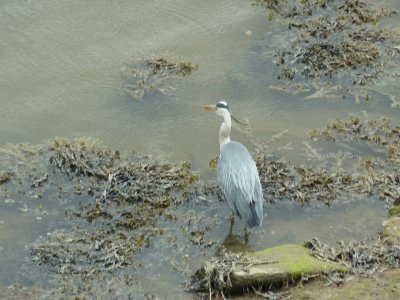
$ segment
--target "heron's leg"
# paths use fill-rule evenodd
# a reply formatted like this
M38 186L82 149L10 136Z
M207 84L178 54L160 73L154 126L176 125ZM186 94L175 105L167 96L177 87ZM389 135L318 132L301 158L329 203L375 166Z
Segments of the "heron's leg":
M234 213L235 212L231 211L231 221L230 230L230 234L232 234L233 227L234 223Z
M249 239L250 233L247 228L247 225L245 225L244 228L244 236L245 244L247 245Z

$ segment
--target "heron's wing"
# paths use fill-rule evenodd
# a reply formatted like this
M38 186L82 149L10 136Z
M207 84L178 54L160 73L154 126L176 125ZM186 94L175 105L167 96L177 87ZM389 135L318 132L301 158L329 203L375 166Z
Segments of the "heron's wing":
M255 163L247 149L241 144L237 142L229 142L222 147L218 163L217 174L219 184L224 194L229 207L237 214L246 219L246 221L252 219L252 217L262 220L262 192L257 169Z

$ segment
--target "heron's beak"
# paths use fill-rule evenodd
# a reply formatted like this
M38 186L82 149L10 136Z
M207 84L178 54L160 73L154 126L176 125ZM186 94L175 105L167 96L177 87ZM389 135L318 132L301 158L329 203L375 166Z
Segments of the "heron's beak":
M211 112L216 111L217 108L216 105L203 105L203 109L205 109L207 111Z

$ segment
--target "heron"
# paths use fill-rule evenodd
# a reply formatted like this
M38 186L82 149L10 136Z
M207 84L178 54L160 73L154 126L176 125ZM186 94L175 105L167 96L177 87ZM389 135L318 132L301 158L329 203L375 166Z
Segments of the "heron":
M229 106L226 101L221 101L216 104L210 105L203 105L204 110L214 112L223 119L219 132L219 139L220 151L217 168L217 177L219 186L223 193L228 206L232 212L231 225L230 232L232 232L235 214L245 221L245 231L247 235L247 229L246 225L251 228L256 226L261 227L263 219L263 194L258 172L255 162L246 147L239 142L230 140L231 122L232 118L236 122L240 123L231 113Z

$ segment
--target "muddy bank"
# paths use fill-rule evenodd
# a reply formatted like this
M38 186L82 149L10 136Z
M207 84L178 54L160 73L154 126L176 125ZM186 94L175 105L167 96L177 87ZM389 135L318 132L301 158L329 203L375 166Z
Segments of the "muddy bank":
M398 280L400 273L400 269L394 269L380 273L377 273L367 277L363 276L351 276L342 284L338 286L326 286L326 282L322 281L314 281L302 286L291 289L290 293L291 299L307 299L311 300L318 299L380 299L387 300L400 298L400 288Z

